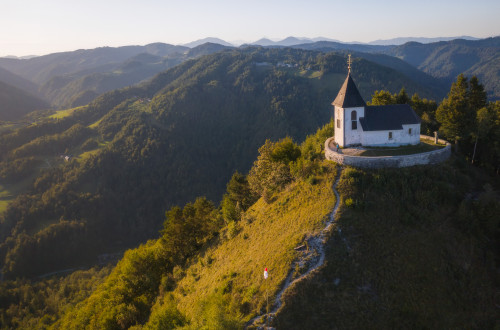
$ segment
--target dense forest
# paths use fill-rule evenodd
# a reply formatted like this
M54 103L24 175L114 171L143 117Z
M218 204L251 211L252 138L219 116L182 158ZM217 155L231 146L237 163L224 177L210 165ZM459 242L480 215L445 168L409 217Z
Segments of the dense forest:
M439 94L444 86L445 91L459 74L463 73L467 76L477 76L483 83L489 98L493 100L500 100L500 78L499 63L500 36L476 40L469 40L459 39L429 43L411 42L396 46L381 46L361 44L345 44L334 42L322 41L291 46L296 48L326 52L349 51L357 57L361 57L369 60L401 71L415 79L421 79L428 86L432 86ZM430 80L424 74L432 76L435 80Z
M27 87L27 90L41 98L48 100L53 107L63 108L86 105L104 92L137 84L149 79L167 69L190 59L217 52L227 47L214 44L204 44L191 49L187 47L160 43L155 43L142 46L108 47L51 54L32 58L27 60L0 58L0 81L13 82L16 87Z
M212 201L220 200L225 184L233 171L247 172L259 146L267 139L278 139L287 135L300 140L309 132L329 120L331 110L329 104L344 79L345 61L341 56L300 50L249 48L244 50L232 50L188 61L157 76L149 84L110 92L84 107L59 112L34 124L0 136L1 171L6 191L24 188L24 192L10 201L1 221L0 258L5 277L32 276L94 262L99 254L117 252L154 236L161 224L161 218L165 208L171 205L184 203L202 194ZM362 93L367 94L377 89L395 90L397 86L408 85L409 91L426 93L403 75L361 59L356 64ZM293 64L293 68L277 66L278 61ZM27 182L17 181L23 176Z
M342 291L352 308L364 315L347 327L365 327L375 311L385 311L376 320L378 327L392 327L391 320L407 320L408 326L430 327L444 313L450 321L442 323L443 328L466 324L476 328L493 325L494 306L488 304L495 287L492 272L498 262L493 252L498 243L500 142L500 102L488 102L484 86L476 77L459 76L442 102L431 101L432 92L397 71L363 59L356 59L354 76L363 96L373 104L409 103L422 119L422 132L429 134L436 130L455 145L454 158L444 165L397 170L365 171L339 168L323 159L323 141L334 134L331 122L311 136L305 136L331 120L330 104L345 77L345 57L297 49L267 49L255 47L222 52L187 61L154 77L150 82L106 93L85 106L32 116L34 123L17 129L7 129L0 133L0 211L0 263L3 279L0 301L0 320L3 327L70 328L79 325L102 328L157 327L215 328L238 328L263 311L266 290L274 297L297 255L293 248L315 233L333 207L332 183L341 170L341 215L337 223L350 241L369 236L373 240L362 240L355 254L341 250L336 239L332 240L326 269L342 264L342 271L335 278L321 271L306 283L315 289L293 288L275 321L282 328L300 328L304 326L293 318L315 290L324 290L318 301L328 301L337 288L319 283L352 277L361 265L367 269L362 277L354 277ZM422 254L394 259L394 271L383 269L370 260L384 259L391 243L408 252L412 246L427 246ZM87 268L142 243L139 247L127 251L115 267L95 268L68 276L52 277L53 272ZM448 297L436 314L424 305L429 296L415 294L424 288L434 288ZM348 311L342 310L316 322L317 328L346 319ZM275 275L266 289L260 281L260 269L269 264ZM408 279L408 286L390 284L401 273ZM381 303L376 306L358 303L368 295ZM276 251L272 257L255 250L257 246ZM429 265L419 261L442 249ZM466 313L456 314L473 301L477 303ZM408 231L415 232L410 245L405 245ZM457 253L455 247L464 245L471 249ZM425 278L413 278L410 273L426 274ZM452 242L443 248L434 241ZM429 228L435 228L439 234L429 236ZM380 230L369 229L375 220ZM463 288L464 294L449 294ZM338 308L334 299L329 308Z
M80 327L115 329L137 328L240 329L255 316L265 313L267 294L274 300L281 284L288 275L292 261L301 253L293 247L306 244L309 236L316 234L336 201L330 186L340 173L339 191L341 207L329 239L325 266L290 288L283 297L284 303L273 322L274 327L292 329L308 328L329 329L334 324L342 328L389 327L393 326L453 328L464 325L474 328L492 328L495 323L496 308L494 304L495 284L500 203L497 191L499 180L472 166L459 155L442 165L366 171L349 168L340 169L333 163L324 160L322 146L325 138L334 134L331 122L298 146L289 137L276 142L266 141L247 176L235 172L227 184L223 200L218 206L202 197L181 207L173 206L166 213L158 238L126 252L109 276L101 280L108 270L77 273L66 278L25 283L23 291L12 281L6 282L0 313L4 327L31 327L62 329ZM42 313L36 308L46 300L60 302L57 308L45 308ZM268 266L272 275L268 282L262 282L260 271ZM39 300L28 302L20 292L29 292ZM292 269L294 277L301 275L303 268Z

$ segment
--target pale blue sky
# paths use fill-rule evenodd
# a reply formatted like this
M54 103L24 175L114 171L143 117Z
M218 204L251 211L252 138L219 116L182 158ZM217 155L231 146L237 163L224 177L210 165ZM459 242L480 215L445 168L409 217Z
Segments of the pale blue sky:
M207 37L216 37L229 41L254 41L263 37L282 39L288 36L307 37L325 37L346 41L368 42L373 40L400 37L431 37L468 35L478 37L500 36L500 0L433 0L407 1L401 0L375 1L361 0L357 1L317 0L250 0L246 1L230 0L84 0L0 0L0 56L11 55L40 55L53 52L105 46L142 45L154 42L180 44Z

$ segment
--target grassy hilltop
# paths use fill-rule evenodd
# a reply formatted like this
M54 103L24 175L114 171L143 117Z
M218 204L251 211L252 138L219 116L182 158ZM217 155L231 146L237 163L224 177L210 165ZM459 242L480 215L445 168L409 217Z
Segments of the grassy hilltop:
M65 301L59 308L17 315L14 308L0 310L4 326L27 328L36 324L42 328L99 328L114 329L129 328L240 329L251 319L265 313L267 291L271 305L290 271L295 278L305 271L301 266L291 267L301 252L295 249L322 228L335 203L332 185L341 168L322 159L322 141L333 132L331 123L298 147L288 139L264 145L248 176L233 176L219 208L203 198L168 211L160 237L125 253L124 257L103 281L98 273L92 283L103 283L91 290L79 291L90 286L80 279L77 286L66 282ZM326 245L326 260L324 265L290 287L281 298L283 303L272 324L279 329L384 328L396 327L411 328L495 328L496 324L495 293L498 287L496 278L499 214L498 181L454 157L445 164L401 169L367 170L343 168L337 188L340 194L340 207ZM21 296L15 298L16 288L4 292L2 301L15 301L30 306ZM268 267L271 275L267 282L262 279L263 267ZM39 299L62 299L50 294ZM257 196L250 191L261 191Z

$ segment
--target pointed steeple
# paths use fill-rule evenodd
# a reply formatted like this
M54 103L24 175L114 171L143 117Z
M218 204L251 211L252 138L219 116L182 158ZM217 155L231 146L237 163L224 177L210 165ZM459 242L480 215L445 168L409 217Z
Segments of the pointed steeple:
M349 54L348 65L348 73L347 77L342 86L337 96L331 105L337 106L343 108L358 107L362 107L366 106L366 104L358 90L351 76L351 58Z

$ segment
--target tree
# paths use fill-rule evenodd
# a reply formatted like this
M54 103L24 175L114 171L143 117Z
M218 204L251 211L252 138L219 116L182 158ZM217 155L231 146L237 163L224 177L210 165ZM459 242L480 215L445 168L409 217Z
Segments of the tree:
M407 93L406 92L405 88L403 87L400 91L398 95L397 95L395 99L397 104L410 104L410 99Z
M240 219L241 211L237 206L240 203L232 201L228 194L225 194L221 202L221 209L223 218L226 223L228 223L232 221L237 221Z
M239 203L242 209L245 210L253 204L256 200L256 196L250 188L250 186L246 177L238 172L235 172L228 183L226 189L228 197L234 204Z
M436 108L437 110L437 105L435 101L420 98L416 92L410 100L410 104L412 108L421 119L421 131L423 134L432 135L435 130L436 132L439 128L439 125L435 118Z
M483 166L489 167L498 172L500 165L500 100L494 103L491 103L487 106L480 109L477 113L477 129L476 142L473 155L473 162L476 156ZM478 141L481 142L477 150Z
M377 89L372 96L372 101L371 99L370 105L384 105L395 104L396 102L396 98L388 91L384 90L378 91Z
M453 83L447 98L445 98L436 111L436 118L441 125L440 129L447 138L456 140L456 142L470 139L471 135L474 133L476 125L476 109L471 108L470 101L469 84L466 77L462 74L458 76L457 81Z
M477 112L480 109L486 106L487 104L487 94L485 90L483 85L479 83L478 79L475 75L470 79L469 86L469 104L472 109Z
M259 155L248 175L248 181L252 190L257 194L266 198L283 187L292 180L289 164L297 159L300 155L300 148L288 137L274 143L267 139L265 143L259 150Z

